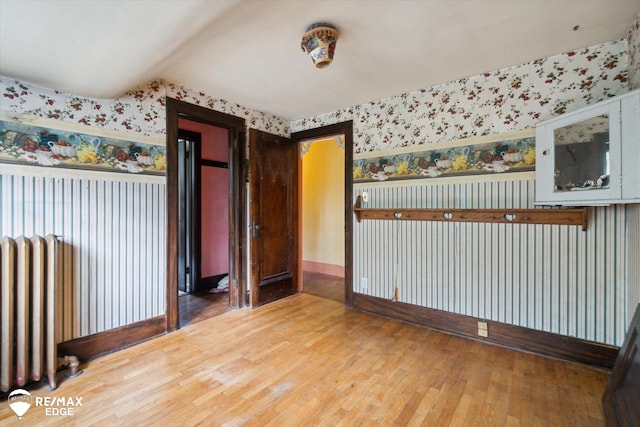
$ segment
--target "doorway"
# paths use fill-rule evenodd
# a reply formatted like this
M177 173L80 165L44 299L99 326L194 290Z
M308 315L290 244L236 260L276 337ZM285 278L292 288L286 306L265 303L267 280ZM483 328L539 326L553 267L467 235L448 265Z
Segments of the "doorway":
M245 263L248 259L247 189L245 182L247 167L245 163L246 155L246 127L244 119L167 97L166 102L167 136L167 171L166 175L167 195L167 272L166 295L166 331L171 332L179 328L178 285L179 198L178 191L178 127L179 117L229 129L229 192L230 196L229 217L229 305L231 309L246 307L249 302L247 297L248 267ZM290 140L297 142L340 134L345 134L345 178L344 183L345 195L345 305L353 307L353 263L352 236L353 222L352 199L353 125L352 120L327 126L293 133Z
M335 276L318 273L307 275L309 285L307 291L315 290L321 292L329 298L336 299L335 292L336 287L344 283L343 297L341 301L351 308L353 299L353 280L352 276L353 266L352 234L353 224L353 212L352 207L353 203L352 190L353 136L353 121L347 121L340 123L292 133L291 139L299 144L303 144L307 141L330 140L335 144L335 136L342 137L340 141L344 147L344 194L343 224L344 232L344 258L343 281L335 279ZM322 261L314 266L321 270L325 268L330 268ZM305 290L305 283L303 278L302 289ZM325 288L330 285L334 291ZM303 265L304 259L298 264ZM303 277L303 271L299 277ZM332 264L330 260L327 264Z
M196 267L200 263L191 261L187 262L185 252L181 245L194 247L196 234L192 233L188 244L186 239L181 243L181 234L188 226L184 220L185 210L181 210L181 205L186 202L186 192L180 189L181 161L179 135L180 121L184 120L227 130L228 150L228 181L226 194L228 198L228 242L225 249L228 256L228 278L229 290L227 302L229 308L239 308L246 305L246 270L243 260L247 259L245 244L246 238L246 216L244 215L246 207L245 170L245 123L244 119L169 98L167 99L167 273L166 315L168 332L178 329L180 325L180 315L178 293L181 281L190 282L193 289L200 285L195 278L202 275L195 274L191 269ZM181 249L184 262L184 268L181 263ZM196 255L196 250L192 249L192 255ZM187 272L193 276L185 278Z
M329 137L301 142L301 208L300 212L301 220L302 281L304 292L342 303L345 301L344 286L345 255L344 250L345 243L344 212L344 181L345 177L344 156L345 152L344 135L336 135Z
M229 311L229 282L228 278L229 266L229 193L228 189L229 179L228 173L229 131L225 128L180 118L178 136L179 182L179 224L178 261L179 279L178 283L180 327Z

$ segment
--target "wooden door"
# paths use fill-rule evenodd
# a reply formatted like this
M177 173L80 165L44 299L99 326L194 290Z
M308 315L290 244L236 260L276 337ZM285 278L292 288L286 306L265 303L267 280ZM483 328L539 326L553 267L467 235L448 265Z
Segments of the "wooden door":
M253 308L297 292L298 252L297 198L298 194L298 145L289 139L255 130L251 130L249 139L250 167L250 213L251 269L250 303Z
M602 399L606 425L610 427L619 426L640 426L640 370L640 304L638 304L633 318L628 330L623 344L619 352L608 383Z

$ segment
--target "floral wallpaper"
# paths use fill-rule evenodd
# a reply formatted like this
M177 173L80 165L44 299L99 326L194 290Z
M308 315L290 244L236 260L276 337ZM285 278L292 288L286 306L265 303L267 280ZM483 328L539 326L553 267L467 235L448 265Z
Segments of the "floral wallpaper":
M347 120L354 120L354 154L362 156L379 151L423 145L532 128L537 122L628 91L629 87L627 39L594 46L467 78L318 116L291 122L291 132L313 128Z
M147 136L155 136L163 134L166 122L164 108L165 91L162 82L152 81L145 85L128 92L118 99L110 100L102 100L85 98L39 87L31 84L0 76L0 92L2 96L0 103L0 109L8 112L81 124L99 128L141 134Z
M167 96L229 114L244 118L248 127L282 135L289 135L289 125L281 118L208 96L203 93L160 80L155 80L126 93L121 97L111 100L89 99L52 90L28 83L0 76L0 110L12 113L71 122L104 129L128 132L149 136L164 136L166 132L165 100Z
M201 92L194 91L178 85L166 83L167 96L179 100L193 104L202 106L220 112L243 118L246 120L247 127L283 136L289 136L289 123L281 118L270 114L248 109L240 105L223 100L210 97Z
M165 100L167 96L244 118L250 127L281 135L288 135L290 131L298 131L347 120L354 120L354 155L358 156L383 150L422 145L531 128L539 121L629 91L630 68L635 80L640 80L640 17L630 32L629 38L586 48L474 76L317 116L288 123L281 118L257 111L168 82L155 80L126 93L121 97L111 100L90 99L68 94L0 76L0 110L150 136L163 136L165 132Z
M640 14L639 12L629 34L628 41L629 61L629 69L630 85L631 89L640 89Z

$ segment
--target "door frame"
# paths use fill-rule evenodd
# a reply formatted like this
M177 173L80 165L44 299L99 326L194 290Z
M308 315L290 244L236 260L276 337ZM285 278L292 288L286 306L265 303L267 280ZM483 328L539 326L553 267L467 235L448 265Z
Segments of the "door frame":
M312 139L317 139L324 138L339 134L343 134L345 139L345 154L344 158L345 178L344 194L345 198L345 279L345 304L349 307L353 307L353 120L347 121L325 126L291 133L291 140L299 145L301 141ZM298 215L300 216L302 210L298 209ZM302 265L301 259L298 265Z
M246 186L245 182L246 134L245 119L167 97L166 102L166 194L167 226L166 245L167 249L166 284L166 331L170 332L179 329L178 288L178 234L179 230L178 211L179 206L178 187L178 119L180 118L229 129L229 192L230 196L229 207L229 289L230 307L234 309L244 307L245 301L247 272L244 263L247 258L246 245Z

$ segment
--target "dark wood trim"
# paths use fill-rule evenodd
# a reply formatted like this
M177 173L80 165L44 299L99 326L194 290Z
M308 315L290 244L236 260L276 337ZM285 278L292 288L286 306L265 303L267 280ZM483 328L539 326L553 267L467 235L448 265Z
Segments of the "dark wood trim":
M344 188L345 198L345 304L350 307L353 305L353 225L352 217L353 193L353 122L352 120L292 133L290 138L295 142L299 142L310 139L316 139L333 135L344 135L345 139L344 146L345 144L345 184Z
M624 342L618 354L608 383L602 398L605 419L607 427L622 426L640 426L640 307L638 303L634 315L626 334Z
M166 257L167 262L166 269L166 330L170 332L179 328L178 295L178 279L179 275L178 262L178 240L179 230L178 214L179 198L178 147L177 143L179 127L178 123L180 108L180 104L174 104L172 99L166 98L166 118L167 122L166 129L167 134L166 149L166 159L167 163L166 174L166 202L167 208L166 219L167 223L166 244Z
M214 160L205 159L201 159L200 161L200 165L203 166L221 168L228 168L229 164L228 163Z
M358 222L363 219L386 220L431 221L450 222L480 222L510 224L543 224L576 225L581 226L583 231L587 231L588 219L588 208L558 209L436 209L430 208L426 209L414 208L362 208L361 196L357 195L353 210Z
M353 300L354 307L361 310L441 331L515 349L602 368L611 369L614 363L618 351L617 347L600 344L579 339L508 324L480 319L472 317L380 298L354 293ZM477 335L479 321L487 322L488 337L484 338Z
M162 315L121 327L98 333L64 342L58 344L57 349L59 356L70 355L76 356L80 361L84 361L143 342L149 339L156 337L165 333L166 327L166 316Z
M179 328L178 295L177 289L178 279L177 243L178 235L178 159L177 151L178 119L182 118L228 129L229 133L229 191L231 198L229 205L230 285L230 308L239 308L246 305L247 274L245 266L246 256L246 199L245 176L246 127L245 119L166 97L167 167L166 182L167 192L167 255L166 330L170 332Z

